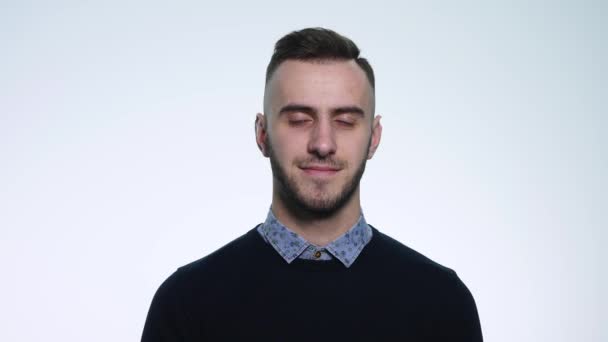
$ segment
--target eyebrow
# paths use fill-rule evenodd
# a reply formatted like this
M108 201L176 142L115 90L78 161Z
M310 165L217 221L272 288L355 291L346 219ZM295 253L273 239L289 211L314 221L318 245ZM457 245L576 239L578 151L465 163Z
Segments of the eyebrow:
M317 112L313 107L305 105L299 104L288 104L284 106L279 110L279 115L292 112L301 112L311 114L316 114ZM333 116L336 115L348 113L352 113L357 115L361 117L365 117L365 113L363 109L357 106L342 106L340 107L332 108L331 112Z

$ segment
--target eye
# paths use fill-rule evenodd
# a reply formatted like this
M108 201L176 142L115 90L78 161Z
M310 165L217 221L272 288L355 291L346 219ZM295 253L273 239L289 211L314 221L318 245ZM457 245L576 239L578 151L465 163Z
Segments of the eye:
M310 117L311 116L306 115L302 113L294 113L288 116L288 121L289 125L294 126L301 126L306 124L312 121Z
M343 126L349 126L349 127L354 125L354 122L347 121L343 120L337 120L338 123Z
M294 127L298 127L303 126L312 121L310 120L289 120L288 122L290 126Z
M337 117L336 116L336 121L340 126L347 127L351 127L355 125L356 123L356 119L349 115L341 115Z

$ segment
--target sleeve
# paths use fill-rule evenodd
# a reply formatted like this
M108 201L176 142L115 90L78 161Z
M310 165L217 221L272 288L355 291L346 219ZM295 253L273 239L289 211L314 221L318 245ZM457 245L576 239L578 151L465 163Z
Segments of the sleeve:
M470 291L453 270L450 270L450 278L444 293L439 317L440 321L434 333L438 337L436 341L467 342L482 342L483 340L479 317L475 301Z
M427 328L428 340L435 342L483 342L479 317L473 296L469 290L458 276L453 270L448 268L446 272L439 282L441 285L436 288L438 291L431 307L430 317Z
M177 270L160 286L154 296L148 312L143 331L141 341L144 342L176 342L188 340L187 334L186 321L187 316L184 310L183 302L181 298L180 283L180 270Z

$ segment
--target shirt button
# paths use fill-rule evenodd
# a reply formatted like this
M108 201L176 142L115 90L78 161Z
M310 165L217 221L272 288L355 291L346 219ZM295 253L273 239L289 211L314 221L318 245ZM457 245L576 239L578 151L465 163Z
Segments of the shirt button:
M317 258L317 259L321 257L322 253L320 251L316 251L314 254L314 257Z

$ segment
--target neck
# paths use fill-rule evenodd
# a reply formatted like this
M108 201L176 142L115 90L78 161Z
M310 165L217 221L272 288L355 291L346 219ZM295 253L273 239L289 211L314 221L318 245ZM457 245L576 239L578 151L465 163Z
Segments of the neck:
M345 205L329 215L316 215L313 213L304 213L299 209L288 206L273 190L273 199L271 207L274 215L278 220L290 229L311 243L320 246L325 246L345 233L349 229L356 224L361 214L360 199L360 191L358 186L354 193Z

